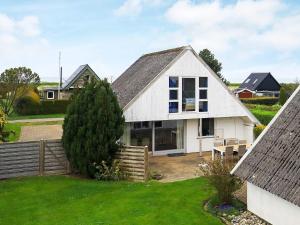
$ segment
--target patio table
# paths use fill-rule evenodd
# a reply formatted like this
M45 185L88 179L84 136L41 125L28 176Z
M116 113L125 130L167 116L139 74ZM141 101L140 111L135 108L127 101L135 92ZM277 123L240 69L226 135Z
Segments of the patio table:
M221 146L213 147L212 154L212 160L216 159L215 158L215 154L216 152L220 152L221 155L221 159L225 158L224 157L226 147L233 146L233 151L237 152L238 150L239 144L235 145L231 145ZM251 144L246 144L246 149L248 150L251 146Z

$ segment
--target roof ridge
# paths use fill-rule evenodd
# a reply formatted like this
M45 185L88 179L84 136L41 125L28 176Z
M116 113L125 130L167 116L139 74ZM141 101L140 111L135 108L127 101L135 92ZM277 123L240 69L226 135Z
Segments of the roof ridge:
M189 45L185 45L187 46L182 46L174 48L162 50L153 52L147 53L141 56L141 57L153 55L166 53L179 50L182 49L182 50L187 49L191 49L191 46Z

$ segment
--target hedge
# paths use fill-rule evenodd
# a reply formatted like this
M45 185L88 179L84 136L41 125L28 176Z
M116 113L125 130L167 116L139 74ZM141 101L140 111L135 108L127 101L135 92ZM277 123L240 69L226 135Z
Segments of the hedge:
M69 100L63 100L43 101L39 102L41 103L36 103L31 97L27 96L25 97L19 98L14 105L14 111L19 115L27 115L48 114L61 114L66 113L67 108L70 102Z
M250 110L253 114L262 124L267 125L273 118L276 114L277 112L272 111L268 111L252 109Z
M248 104L254 104L269 105L273 105L277 104L279 99L278 98L270 97L258 97L254 98L242 98L240 99L243 103Z
M259 125L255 127L254 128L254 134L255 138L257 138L265 128L267 126L263 125Z

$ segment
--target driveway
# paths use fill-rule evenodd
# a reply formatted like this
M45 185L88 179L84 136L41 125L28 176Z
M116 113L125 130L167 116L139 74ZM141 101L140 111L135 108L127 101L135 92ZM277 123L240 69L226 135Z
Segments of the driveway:
M43 139L60 139L62 136L62 125L36 125L32 126L24 126L21 128L21 132L19 141L37 141Z

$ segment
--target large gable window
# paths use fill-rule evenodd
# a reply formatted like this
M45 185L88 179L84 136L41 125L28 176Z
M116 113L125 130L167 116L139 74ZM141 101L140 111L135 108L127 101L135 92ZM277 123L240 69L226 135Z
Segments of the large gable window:
M208 110L208 78L206 77L199 77L199 112L207 112Z
M179 85L179 81L178 77L169 77L169 113L178 113L179 103L178 93Z
M195 111L195 78L182 78L182 111Z

